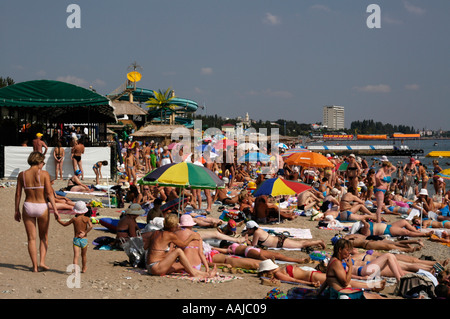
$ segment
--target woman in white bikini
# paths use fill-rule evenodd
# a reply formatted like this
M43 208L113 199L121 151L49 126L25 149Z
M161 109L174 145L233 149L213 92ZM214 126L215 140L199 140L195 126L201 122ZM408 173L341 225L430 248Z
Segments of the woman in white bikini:
M43 270L48 270L49 268L45 263L48 245L49 212L47 198L50 202L53 208L56 220L59 216L55 201L53 189L51 183L50 176L47 171L41 170L45 164L44 160L45 156L39 152L32 152L28 158L28 163L31 167L27 170L19 173L17 183L15 198L15 220L19 222L23 219L28 239L28 251L33 265L32 272L38 272L39 267ZM40 261L38 265L38 261L36 243L37 235L36 223L38 227L38 233L40 241ZM20 212L20 205L23 189L25 193L25 200L23 204L23 213Z

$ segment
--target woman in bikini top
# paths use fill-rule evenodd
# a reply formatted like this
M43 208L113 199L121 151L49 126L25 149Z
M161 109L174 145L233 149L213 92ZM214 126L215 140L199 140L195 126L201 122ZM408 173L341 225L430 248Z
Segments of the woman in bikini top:
M41 170L44 165L45 156L39 152L32 152L28 158L28 162L31 167L27 170L20 173L17 180L17 184L15 200L15 213L14 217L17 222L23 220L27 234L28 242L28 250L33 266L33 271L37 272L39 267L45 269L49 269L45 264L48 242L49 213L47 200L47 196L54 211L55 218L59 220L59 216L48 172ZM40 247L40 262L38 266L38 257L36 246L36 233L38 233L41 242ZM23 189L25 193L25 200L23 204L23 213L20 212L20 206ZM38 232L36 229L37 224Z

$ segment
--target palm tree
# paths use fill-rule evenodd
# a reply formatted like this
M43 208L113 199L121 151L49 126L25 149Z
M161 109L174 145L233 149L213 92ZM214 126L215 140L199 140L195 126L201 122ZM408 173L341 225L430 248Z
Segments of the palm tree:
M167 114L167 110L171 110L172 112L169 120L169 124L174 124L175 114L174 110L177 105L173 104L172 100L176 97L173 90L169 87L164 93L160 90L154 92L155 96L154 98L150 98L149 100L145 102L149 108L155 108L156 110L160 110L161 114L161 122L163 117L163 111L164 113L164 123L166 120Z

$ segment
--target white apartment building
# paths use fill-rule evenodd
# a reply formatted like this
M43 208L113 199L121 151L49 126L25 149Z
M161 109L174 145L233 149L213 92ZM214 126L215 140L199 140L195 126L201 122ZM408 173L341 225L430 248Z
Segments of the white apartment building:
M324 106L323 109L323 120L322 125L328 127L328 129L333 129L337 130L341 129L345 129L345 118L344 107L342 106L337 106L331 105L333 106Z

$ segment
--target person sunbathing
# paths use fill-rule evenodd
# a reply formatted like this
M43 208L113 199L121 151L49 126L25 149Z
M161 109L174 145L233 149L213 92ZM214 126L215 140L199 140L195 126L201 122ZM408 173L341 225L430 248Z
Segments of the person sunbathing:
M422 220L422 224L421 226L420 218L416 216L416 217L413 218L412 223L414 225L419 227L422 226L422 228L443 228L450 229L450 221L448 220L436 221L429 219Z
M230 205L230 206L234 205L238 203L239 197L239 192L225 186L224 188L220 188L216 190L216 194L214 200L215 201L217 200L221 202L225 205ZM223 180L225 184L227 184L229 179L224 177Z
M400 241L384 240L368 240L365 235L359 234L352 234L344 236L344 238L352 242L353 247L358 248L362 248L368 250L384 250L388 251L393 250L398 250L402 252L408 253L420 250L424 245L420 240L404 240ZM419 246L412 246L409 244L416 244Z
M373 276L395 277L399 281L402 276L406 275L407 272L402 268L397 260L393 254L390 253L386 253L376 257L370 261L362 260L356 260L352 258L351 261L355 267L352 267L352 278L355 279L362 279L362 280L371 278ZM347 264L343 263L345 269Z
M258 269L261 260L245 257L238 257L227 255L229 254L219 252L218 248L212 247L208 244L204 242L204 248L203 250L207 260L208 260L210 266L220 267L224 267L224 269L229 269L233 270L237 268L252 270Z
M223 254L227 253L231 255L241 256L255 259L260 260L272 259L277 260L297 263L301 264L310 262L310 257L304 258L298 258L290 257L278 252L270 251L262 249L257 247L239 244L240 243L233 243L226 248L214 248Z
M246 223L246 227L245 231L247 232L249 236L253 236L251 243L252 246L264 247L279 248L286 248L297 249L309 247L318 246L322 249L325 249L325 244L323 240L304 239L298 240L289 238L283 235L272 235L260 228L258 224L254 221L250 221Z
M320 193L319 193L313 189L309 190L308 190L301 193L297 196L297 208L301 210L305 210L306 211L313 208L319 209L320 207L319 205L322 199L318 197Z
M433 231L427 232L422 232L418 230L414 227L406 220L401 219L397 221L390 224L380 223L368 222L364 220L361 221L363 225L359 232L366 236L376 236L389 235L394 237L397 236L422 237L430 237Z
M348 192L342 196L339 205L339 212L337 213L333 211L330 212L336 219L341 221L364 220L371 219L376 220L376 214L372 213L365 207L365 203L357 196L352 193L353 189L349 186ZM364 214L359 216L358 212L362 212ZM386 221L384 218L381 220Z
M281 267L275 264L272 260L268 259L263 261L260 265L258 272L259 277L266 277L269 279L277 279L282 281L298 283L314 287L318 287L326 281L326 267L324 271L316 269L314 270L307 270L295 265L285 265ZM351 280L349 285L354 288L369 289L377 292L382 291L385 287L386 281L384 280L380 281L378 285L375 286L363 281Z
M67 188L66 186L65 191L76 192L92 192L95 190L88 187L88 186L84 184L80 181L79 177L82 173L82 171L80 170L75 170L75 175L71 177L68 181Z
M188 215L191 216L198 226L203 227L209 227L214 228L224 223L224 221L220 219L208 216L191 211L187 211L184 215Z
M75 203L67 197L59 195L53 190L53 193L56 206L58 211L69 210L71 211L75 205ZM54 181L52 179L51 184L53 187ZM50 198L47 198L47 200L50 204Z
M368 299L372 297L379 298L381 297L377 295L372 295L359 289L355 291L354 287L351 286L353 268L353 264L350 257L351 257L350 252L353 248L352 243L348 240L341 238L334 245L333 254L327 266L326 275L326 279L319 289L317 294L320 295L325 292L329 299Z
M405 254L392 254L396 258L401 269L407 272L416 272L422 269L429 272L434 272L437 268L442 269L449 263L450 259L445 260L441 262L438 262L434 260L428 260L420 259L416 257ZM355 246L351 254L353 259L357 261L364 262L370 262L378 257L382 256L384 253L377 251L371 250L360 252ZM391 277L393 273L388 273L385 268L383 276Z
M266 195L261 195L256 198L254 208L253 213L257 222L262 223L268 223L273 221L277 221L281 218L291 220L292 220L298 217L293 211L293 209L283 209L279 207L273 203L271 203Z
M444 230L440 236L432 235L430 238L431 241L433 241L445 244L450 244L450 235L446 232Z

